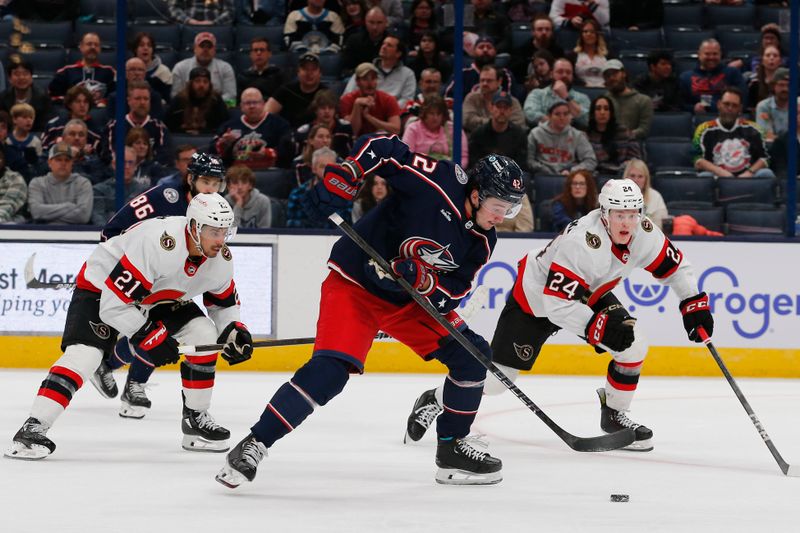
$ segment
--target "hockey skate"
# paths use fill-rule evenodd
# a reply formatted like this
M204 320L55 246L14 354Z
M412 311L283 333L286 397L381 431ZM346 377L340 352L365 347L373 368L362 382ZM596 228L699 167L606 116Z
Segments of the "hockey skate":
M113 371L107 366L105 362L102 361L90 378L92 384L103 397L111 399L116 397L118 393L118 388L115 380L113 376Z
M415 402L412 412L409 416L407 422L407 431L404 439L404 443L410 441L419 441L436 418L441 413L443 409L439 404L435 397L435 388L423 393Z
M182 430L184 435L181 447L188 451L214 452L218 453L228 451L230 447L228 441L230 434L229 430L217 424L211 414L207 411L197 411L190 409L184 405L183 409Z
M133 381L128 379L123 390L121 397L121 404L119 416L124 418L141 419L145 416L146 412L151 408L151 402L145 392L145 384Z
M441 484L460 485L486 485L499 483L502 479L502 463L500 459L493 457L486 452L487 444L475 436L445 440L439 439L436 456L436 463L439 468L436 475L436 481Z
M230 488L235 488L247 481L253 481L256 475L258 465L263 458L267 455L267 449L265 445L259 441L250 433L230 451L226 458L226 464L217 475L215 479L220 483Z
M645 452L653 450L653 446L652 442L653 432L645 426L632 421L627 416L624 411L618 411L611 408L606 405L606 396L604 388L598 388L596 391L599 397L601 405L601 416L600 425L602 430L607 433L612 433L624 429L634 429L636 441L628 446L620 449L624 450Z
M46 433L49 428L46 424L41 423L37 418L29 417L15 435L11 447L5 452L5 456L14 459L35 460L42 459L53 453L56 447L55 443L46 437Z

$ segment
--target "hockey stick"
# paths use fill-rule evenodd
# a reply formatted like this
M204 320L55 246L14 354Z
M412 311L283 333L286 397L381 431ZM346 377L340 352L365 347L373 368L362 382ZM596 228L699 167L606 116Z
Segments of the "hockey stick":
M334 213L329 218L385 272L393 278L412 298L419 305L458 342L533 412L573 450L581 452L593 452L615 450L632 444L635 440L635 434L633 430L627 429L604 435L595 437L584 438L573 435L563 429L548 416L500 370L459 331L435 309L433 305L420 294L403 277L396 277L387 261L381 256L346 222L338 214Z
M37 253L33 253L26 262L23 273L27 288L32 289L74 289L77 283L73 282L65 282L61 283L49 282L42 282L35 278L33 268L33 264Z
M704 328L698 326L698 333L718 365L753 424L779 466L784 475L792 477L800 477L800 466L790 465L784 460L776 448L761 422L756 415L724 363L721 357Z
M488 287L482 285L477 288L471 296L469 301L459 313L464 320L471 318L488 300ZM288 346L292 345L313 344L315 340L314 336L305 338L285 339L273 339L253 342L253 348ZM208 344L206 345L184 345L177 347L180 354L210 351L218 351L224 348L225 344ZM387 339L391 339L391 336L381 331L376 334L375 340Z

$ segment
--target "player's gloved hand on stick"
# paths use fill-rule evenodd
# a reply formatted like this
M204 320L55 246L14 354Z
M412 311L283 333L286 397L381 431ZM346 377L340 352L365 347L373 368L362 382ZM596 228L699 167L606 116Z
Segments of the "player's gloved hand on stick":
M131 344L136 351L135 356L149 366L157 367L178 362L180 356L178 350L178 344L176 340L171 337L165 325L160 321L156 322L148 322L137 332L131 338Z
M634 340L633 319L626 313L609 312L607 309L596 311L585 330L587 341L590 345L594 346L601 344L615 352L622 352L631 346Z
M429 293L436 285L436 274L429 270L423 261L416 258L406 258L404 259L396 259L391 262L391 266L393 271L396 276L405 279L414 289L423 294Z
M217 342L225 345L222 350L221 355L230 365L241 363L251 358L253 350L252 342L252 337L246 326L242 322L235 321L228 324L218 338Z
M351 173L349 169L341 165L335 163L326 165L324 172L323 179L324 186L330 193L348 201L352 201L355 197L358 191L359 185L359 180Z
M687 332L689 339L694 342L703 342L696 329L702 326L710 338L713 333L714 322L710 309L708 297L704 291L699 294L681 301L679 307L682 314L684 327Z

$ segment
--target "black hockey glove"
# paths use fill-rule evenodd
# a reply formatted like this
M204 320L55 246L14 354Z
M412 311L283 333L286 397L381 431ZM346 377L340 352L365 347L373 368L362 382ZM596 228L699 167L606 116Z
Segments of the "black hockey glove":
M156 322L148 322L137 332L131 338L131 344L136 351L135 356L147 365L153 367L157 367L178 362L180 356L178 350L178 344L176 340L171 337L165 325L160 321Z
M221 355L231 366L237 364L241 363L251 358L253 350L251 334L243 323L236 321L228 324L218 338L217 342L225 345L222 350Z
M595 346L602 344L607 348L615 352L621 352L632 346L634 339L633 322L635 321L626 313L617 312L613 309L608 308L596 311L586 328L586 338L590 345Z
M427 268L424 262L416 258L406 258L404 259L397 259L391 262L391 266L395 276L404 278L414 289L423 294L427 294L431 292L437 283L436 275Z
M708 296L704 291L697 295L681 301L679 307L682 314L684 327L687 332L689 340L696 342L703 342L697 331L697 327L703 327L708 336L712 336L714 324L713 317L710 311Z

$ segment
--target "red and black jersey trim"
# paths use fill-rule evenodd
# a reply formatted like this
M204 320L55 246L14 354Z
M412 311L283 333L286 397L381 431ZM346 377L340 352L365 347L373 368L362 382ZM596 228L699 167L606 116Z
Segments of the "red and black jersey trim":
M681 263L683 258L682 253L672 244L670 240L665 238L662 248L655 260L649 265L644 268L658 279L663 279L669 277L677 270Z
M205 292L203 295L203 302L206 307L232 307L239 304L238 292L237 292L234 281L232 279L229 286L222 293L216 294L209 292Z
M152 284L137 267L133 265L126 255L123 255L112 270L105 282L106 286L122 301L127 304L143 301L150 293Z
M589 287L585 280L575 273L565 267L553 262L551 264L546 283L544 287L543 294L567 300L585 301Z

